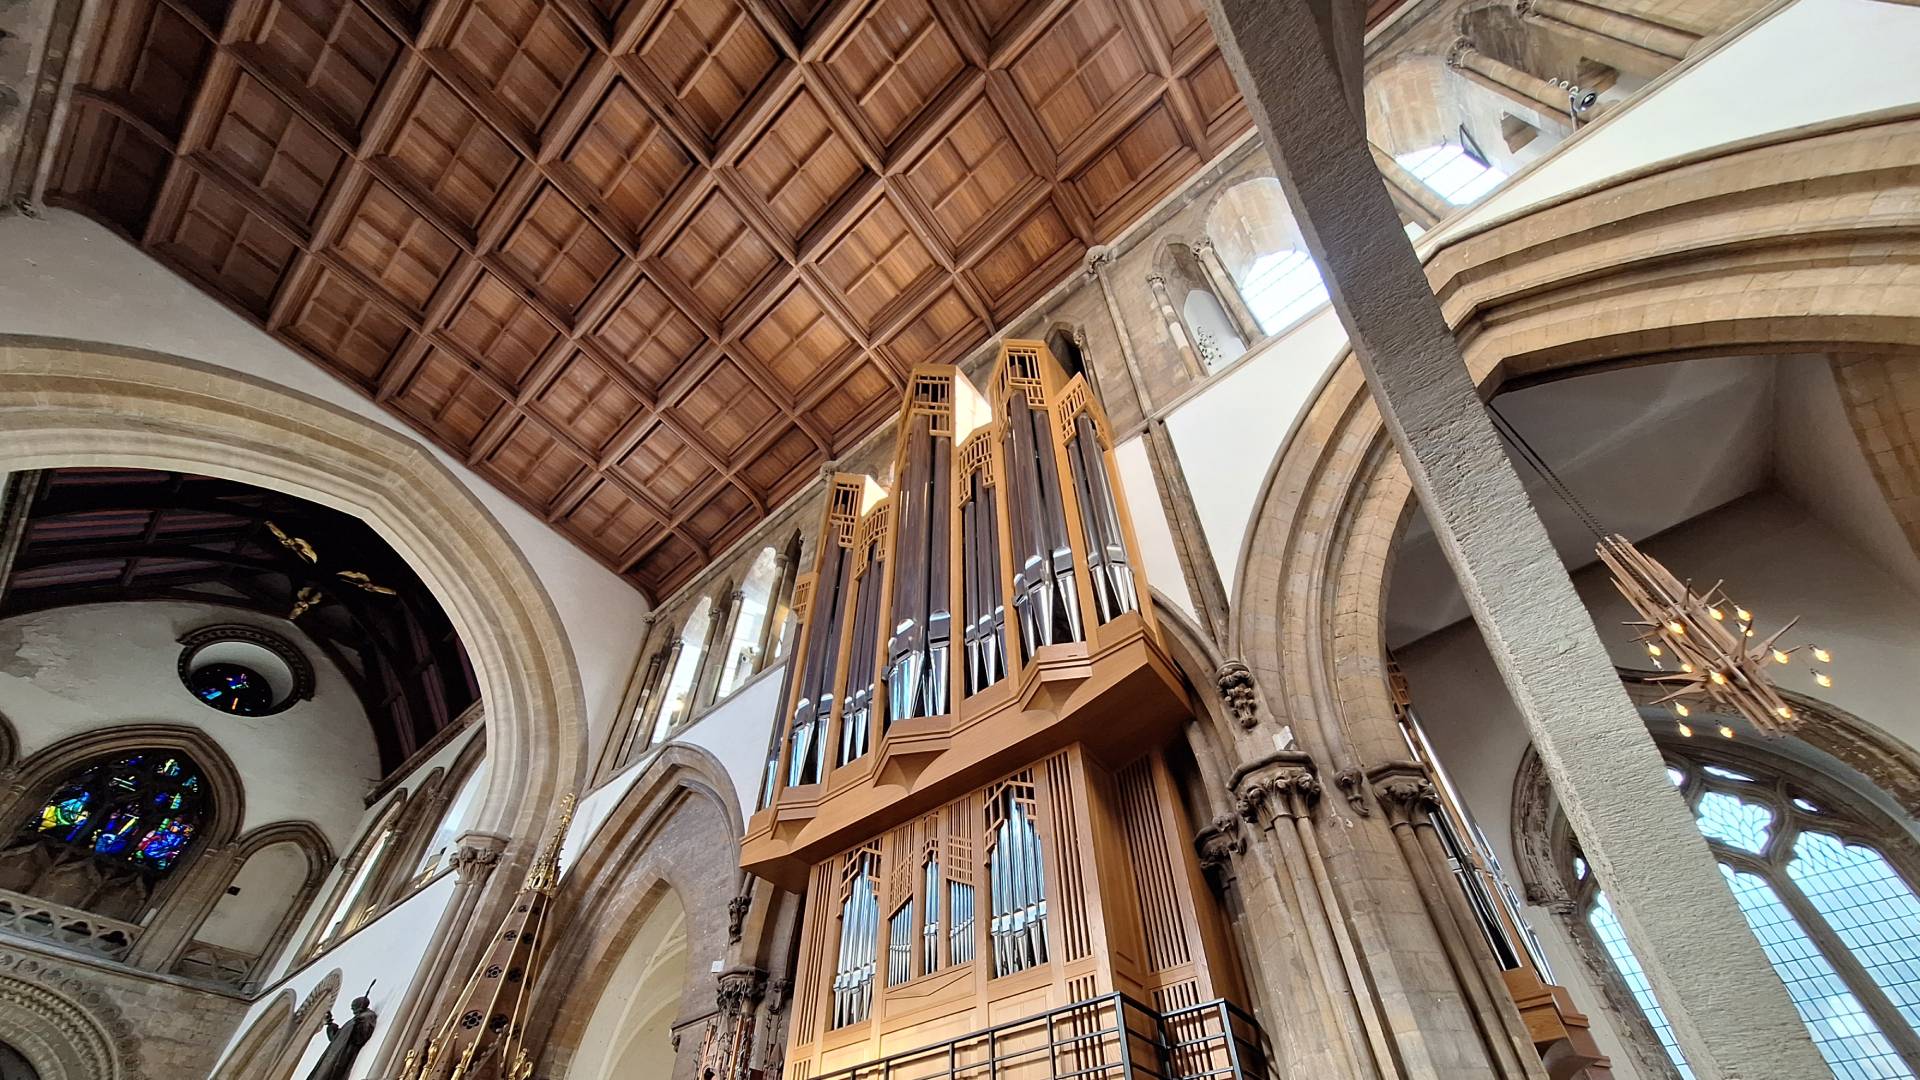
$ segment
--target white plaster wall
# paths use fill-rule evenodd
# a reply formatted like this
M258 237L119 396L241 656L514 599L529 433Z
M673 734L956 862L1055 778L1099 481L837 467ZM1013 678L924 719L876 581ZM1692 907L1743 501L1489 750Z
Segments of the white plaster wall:
M567 633L583 684L593 753L604 738L637 653L645 602L638 592L453 457L428 444L346 384L273 339L104 228L72 212L50 209L42 219L0 216L0 333L77 339L154 350L245 373L371 419L429 448L476 497L522 551L551 598Z
M1920 745L1920 717L1912 710L1914 658L1920 655L1920 596L1841 534L1780 494L1760 494L1704 515L1641 545L1681 578L1709 581L1724 578L1729 595L1756 613L1762 634L1797 614L1801 620L1784 641L1819 643L1834 651L1833 688L1816 687L1804 659L1771 670L1780 686L1821 698L1866 720L1910 745ZM1408 680L1415 710L1463 799L1511 878L1514 864L1510 817L1513 781L1530 740L1472 621L1464 621L1395 652ZM1573 578L1617 664L1645 668L1647 658L1622 624L1634 617L1599 566L1578 572ZM1550 912L1530 908L1528 919L1545 944L1556 976L1573 990L1580 1008L1602 1024L1606 1013ZM1631 1064L1606 1025L1601 1046L1613 1056L1617 1076L1631 1075Z
M1347 343L1344 329L1330 305L1305 319L1278 338L1268 342L1167 415L1166 423L1185 473L1201 525L1228 594L1232 596L1246 532L1269 469L1296 422ZM1138 525L1142 507L1130 496L1129 501ZM1168 575L1154 575L1153 582L1165 591Z
M1139 554L1149 585L1190 617L1198 619L1197 610L1186 584L1172 531L1160 501L1144 437L1137 436L1120 443L1114 450L1119 477L1140 549Z
M141 602L73 606L0 620L0 711L15 725L24 757L73 734L136 723L162 723L200 728L219 743L233 761L245 785L243 831L283 819L311 820L339 851L352 839L364 812L363 795L379 778L380 768L373 736L361 704L341 672L293 624L243 611L193 603ZM316 689L314 697L268 717L245 717L219 712L198 701L180 682L176 669L182 633L217 623L244 623L281 635L301 649L315 665Z
M1515 213L1594 182L1703 149L1837 118L1920 102L1920 78L1915 78L1915 58L1920 52L1920 7L1874 0L1800 0L1645 95L1467 213L1432 232L1433 238L1451 236L1471 226Z

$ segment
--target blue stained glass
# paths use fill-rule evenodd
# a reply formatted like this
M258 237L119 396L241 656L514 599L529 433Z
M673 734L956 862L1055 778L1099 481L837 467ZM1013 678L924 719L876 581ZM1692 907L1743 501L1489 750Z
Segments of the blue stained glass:
M19 831L83 849L97 858L136 865L151 875L169 871L189 847L207 805L202 779L189 760L176 756L156 757L137 754L95 761L83 767L44 800L37 811L22 824Z

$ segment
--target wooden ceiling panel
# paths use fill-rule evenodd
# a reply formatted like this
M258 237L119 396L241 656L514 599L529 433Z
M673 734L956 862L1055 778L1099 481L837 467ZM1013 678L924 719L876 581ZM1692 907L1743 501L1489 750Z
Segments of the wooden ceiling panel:
M613 442L642 409L643 402L603 365L586 353L576 351L564 360L542 390L529 401L530 409L567 434L597 457Z
M444 48L455 72L475 86L483 99L497 103L519 128L521 136L531 139L540 129L588 58L589 44L558 9L538 0L455 0L458 4Z
M178 181L171 222L158 238L156 247L259 319L266 317L282 276L289 270L298 247L271 223L270 219L191 166L175 174Z
M616 466L616 470L669 511L677 511L696 490L716 475L716 471L696 447L667 424L660 423L645 433Z
M448 350L431 347L394 397L394 406L464 457L471 450L481 433L506 404L505 398L478 376L469 364Z
M283 82L283 87L323 112L344 131L357 133L377 91L401 52L402 42L369 11L350 0L267 0L258 25L248 41L261 67Z
M781 261L774 248L757 233L724 189L717 186L710 189L679 232L668 241L659 258L660 265L700 307L710 322L722 322Z
M1041 186L1040 178L1033 172L991 100L984 95L976 98L920 159L906 170L906 179L930 215L931 221L953 252L964 246L995 214Z
M1010 69L1013 80L1056 153L1064 154L1079 142L1102 135L1102 128L1094 122L1108 109L1121 108L1144 91L1150 92L1159 85L1119 6L1107 0L1076 0L1015 60Z
M659 120L649 113L636 90L622 79L611 82L589 118L561 156L560 162L599 203L601 211L623 228L629 240L635 240L694 165L693 159Z
M969 68L959 48L928 0L876 0L828 55L824 69L876 145L889 147L934 99Z
M603 480L594 486L562 520L564 528L607 562L625 568L627 552L658 531L659 520L613 480Z
M779 65L779 51L744 6L731 0L671 0L641 42L637 54L643 69L657 78L689 122L710 141L717 139L737 113Z
M100 218L471 465L628 580L653 591L676 586L880 423L913 364L956 361L1076 267L1089 244L1107 242L1249 126L1194 0L372 0L258 0L227 15L223 0L119 0L104 12L67 119L49 198Z
M322 199L345 157L344 153L317 128L255 78L233 68L227 91L227 99L204 153L241 182L259 191L262 197L302 227L310 226Z
M642 276L587 336L587 340L600 349L604 356L622 363L648 394L656 394L699 350L706 340L700 328L657 286Z
M550 506L563 493L588 463L564 441L533 418L523 416L514 421L512 426L481 465L482 470L527 502L544 507Z
M821 276L839 291L840 298L863 329L871 332L895 306L941 276L941 268L892 199L882 196L861 212L842 237L829 245L817 265Z
M756 435L762 433L781 413L769 396L755 384L737 362L723 355L670 411L682 427L694 433L721 459L730 460Z
M569 317L577 311L621 257L616 245L555 187L542 186L500 246L501 261L535 293Z
M752 358L778 388L797 401L829 373L839 371L858 349L855 343L804 283L795 283L741 339L744 354Z
M559 333L505 281L491 272L481 271L461 298L454 305L444 324L443 334L484 369L507 385L516 387Z
M513 147L478 115L444 80L428 74L420 82L401 111L399 123L380 160L454 222L472 233L513 173L520 159Z
M460 253L457 243L417 213L393 189L369 177L345 207L343 232L333 246L341 261L381 288L384 293L417 314L424 312L431 297L451 270Z
M408 338L408 325L343 272L317 262L309 262L307 281L295 286L299 298L292 306L284 332L306 351L327 363L334 371L368 393L376 390L391 359Z
M751 189L760 196L790 240L796 242L809 231L865 172L859 159L831 125L826 112L813 93L803 87L777 113L772 123L744 150L737 168Z

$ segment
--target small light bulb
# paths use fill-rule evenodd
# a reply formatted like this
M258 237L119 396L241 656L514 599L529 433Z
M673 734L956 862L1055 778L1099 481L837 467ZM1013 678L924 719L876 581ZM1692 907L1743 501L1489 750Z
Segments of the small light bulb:
M1680 665L1680 670L1685 673L1691 673L1694 671L1694 667L1691 662L1683 661Z
M1724 738L1731 739L1735 736L1732 728L1723 724L1718 729L1719 734Z
M1720 671L1716 670L1710 673L1709 677L1712 682L1717 685L1725 685L1727 681L1725 675Z
M1783 719L1792 719L1793 715L1791 708L1787 706L1783 705L1776 710L1777 714Z
M1675 709L1678 715L1683 718L1690 715L1690 708L1684 704L1676 704Z
M1750 622L1752 619L1752 614L1747 610L1741 607L1736 606L1736 615L1739 620L1743 622Z
M1751 638L1755 636L1755 632L1751 627L1744 629L1744 637Z
M1827 663L1831 662L1831 655L1829 651L1823 648L1815 646L1811 650L1812 654L1816 660L1822 663Z
M1692 737L1694 733L1692 728L1683 722L1677 725L1679 733L1684 737Z
M1717 607L1709 608L1709 613L1712 619L1716 621L1723 621L1725 616L1723 611Z
M1684 635L1686 631L1684 625L1678 621L1669 621L1666 625L1668 630L1673 633L1679 635Z
M1650 656L1657 657L1663 655L1663 651L1658 644L1649 643L1647 647Z
M1823 672L1815 672L1814 676L1816 683L1822 687L1832 687L1833 681L1827 673Z
M1772 657L1777 664L1787 664L1791 658L1789 653L1785 651L1775 648L1772 652Z

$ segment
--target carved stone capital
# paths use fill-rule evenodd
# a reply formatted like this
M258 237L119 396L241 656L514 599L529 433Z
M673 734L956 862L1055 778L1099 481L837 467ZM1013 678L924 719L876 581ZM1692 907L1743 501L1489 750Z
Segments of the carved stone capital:
M1237 806L1242 817L1251 822L1271 826L1281 817L1308 818L1322 791L1311 758L1301 752L1285 752L1264 760L1252 767L1243 767L1238 776L1239 784L1236 790Z
M1259 695L1250 667L1242 660L1234 659L1225 662L1216 673L1216 680L1219 691L1228 710L1244 730L1250 730L1257 726L1260 716Z
M1366 803L1364 791L1364 776L1360 769L1351 765L1338 771L1334 776L1334 781L1345 796L1350 806L1357 815L1364 817L1371 816L1371 811Z
M1226 814L1216 818L1196 834L1194 844L1198 859L1203 869L1211 876L1222 879L1228 876L1233 858L1244 853L1247 847L1247 841L1238 816Z
M1391 826L1421 824L1439 805L1439 794L1431 779L1416 764L1392 764L1375 770L1371 774L1374 796L1384 810Z
M1446 62L1449 67L1458 67L1464 62L1464 58L1467 53L1477 51L1473 42L1465 37L1459 37L1450 45L1446 58Z
M728 902L728 930L730 943L737 943L742 939L744 923L752 904L752 894L750 891L737 895Z
M485 881L502 859L506 841L505 837L484 833L466 833L457 838L455 850L448 861L450 866L455 872L461 885L476 886Z
M752 1010L765 996L768 983L768 975L764 970L753 967L736 967L721 973L717 978L716 1004L723 1015L736 1016Z
M769 982L766 993L766 1007L769 1014L776 1015L781 1013L790 999L793 985L792 980L784 977L773 979Z
M1166 286L1166 280L1164 274L1158 271L1154 271L1147 274L1145 279L1151 287L1164 290Z
M1113 262L1113 255L1111 249L1105 246L1096 246L1088 251L1086 258L1084 271L1087 278L1092 279L1101 275L1104 271Z

